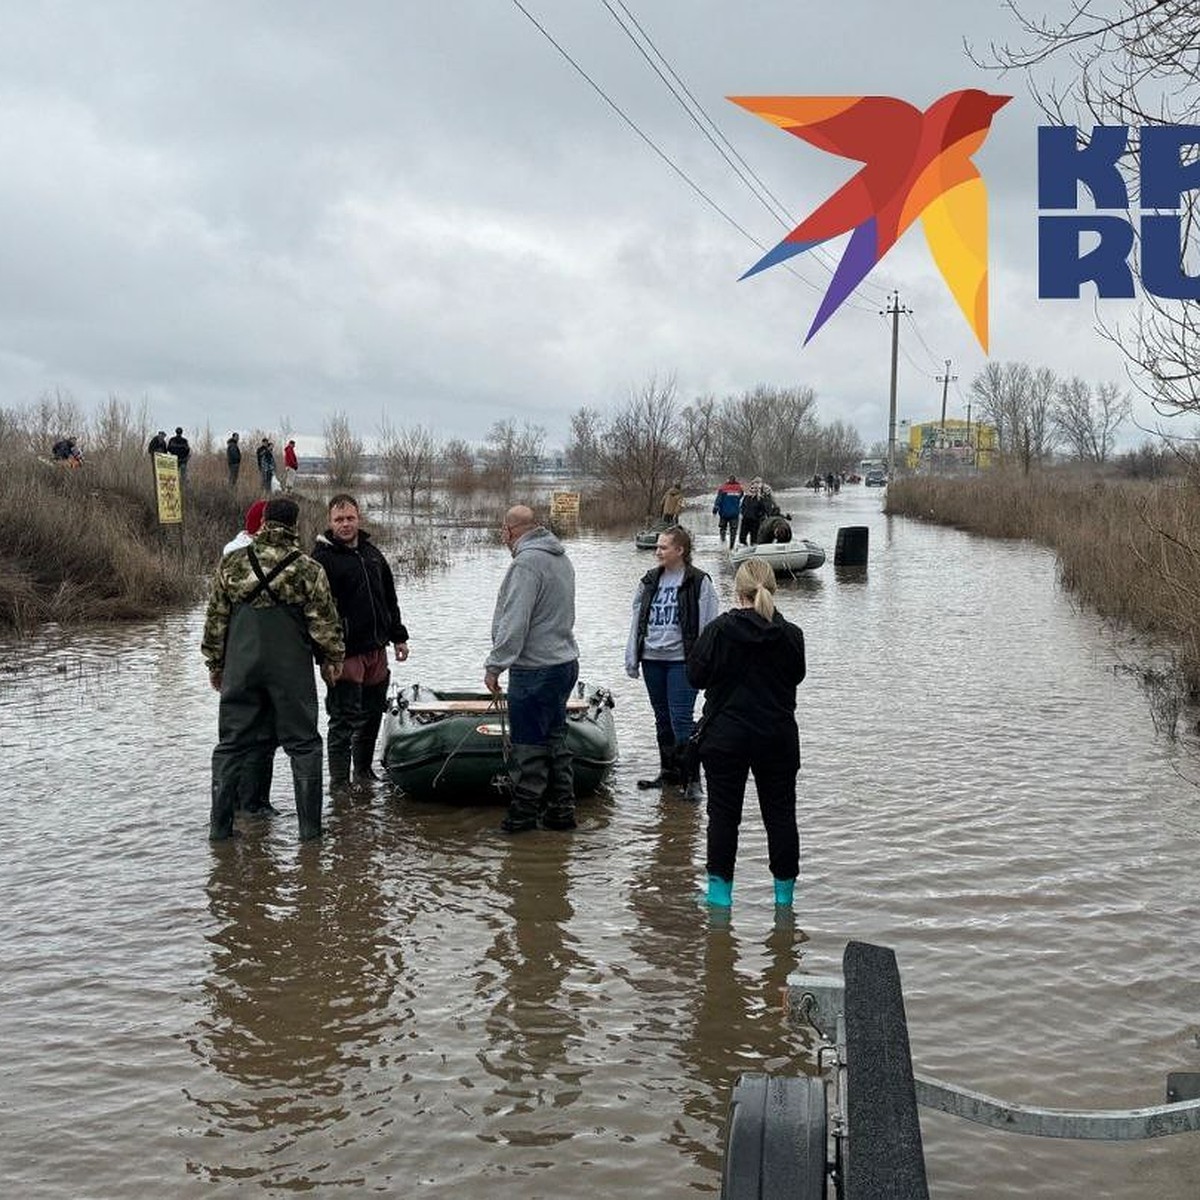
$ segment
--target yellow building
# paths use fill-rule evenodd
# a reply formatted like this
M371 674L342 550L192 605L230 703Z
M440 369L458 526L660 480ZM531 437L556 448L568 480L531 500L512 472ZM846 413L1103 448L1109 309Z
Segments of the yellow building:
M996 427L980 423L948 418L943 425L939 420L910 425L906 461L909 470L927 466L935 469L969 469L973 467L986 468L993 464L997 446Z

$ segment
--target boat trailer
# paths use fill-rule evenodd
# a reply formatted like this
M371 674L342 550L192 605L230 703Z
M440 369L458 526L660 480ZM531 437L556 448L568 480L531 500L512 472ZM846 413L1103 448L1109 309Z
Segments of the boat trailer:
M1136 1140L1200 1131L1200 1072L1180 1071L1167 1074L1166 1104L1123 1110L1067 1110L1017 1105L914 1072L898 968L893 950L852 940L843 954L843 977L799 974L788 976L788 1020L816 1033L818 1074L794 1076L742 1075L734 1086L727 1122L721 1197L725 1200L861 1200L927 1200L928 1190L917 1109L919 1105L1009 1132L1046 1137L1116 1141Z

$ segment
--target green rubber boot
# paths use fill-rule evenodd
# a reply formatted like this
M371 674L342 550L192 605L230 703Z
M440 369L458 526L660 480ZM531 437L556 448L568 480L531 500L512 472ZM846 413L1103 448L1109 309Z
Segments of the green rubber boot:
M707 890L706 901L711 907L728 908L732 906L732 890L733 882L711 874L707 878Z

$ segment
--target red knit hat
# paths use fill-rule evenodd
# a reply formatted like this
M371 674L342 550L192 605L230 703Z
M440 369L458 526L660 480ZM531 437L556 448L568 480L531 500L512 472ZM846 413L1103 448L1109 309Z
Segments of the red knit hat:
M258 499L250 506L245 515L245 531L253 535L257 533L263 524L263 517L267 501L263 499Z

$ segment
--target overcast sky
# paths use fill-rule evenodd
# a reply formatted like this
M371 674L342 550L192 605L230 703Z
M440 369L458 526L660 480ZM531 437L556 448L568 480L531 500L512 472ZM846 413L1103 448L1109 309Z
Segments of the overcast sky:
M740 283L740 274L789 229L772 216L688 118L601 0L522 0L527 9L711 204L626 125L511 0L145 3L4 1L0 62L0 405L23 405L50 388L67 389L88 409L111 393L147 402L154 426L279 431L285 423L315 450L327 415L339 410L369 439L382 418L476 441L499 418L536 421L560 445L577 406L611 407L652 378L675 377L683 400L765 384L813 386L822 420L852 423L868 443L887 436L890 322L880 314L893 287L913 314L901 320L900 417L937 417L945 359L952 360L948 415L959 416L984 356L934 266L917 224L806 348L801 344L830 276L809 254ZM1040 118L1020 77L997 78L972 66L962 45L1019 36L999 1L919 0L904 6L857 0L626 0L626 6L711 117L798 223L856 170L728 103L727 94L888 94L922 107L963 86L1014 94L977 158L990 198L991 354L1097 380L1124 378L1120 356L1093 332L1093 303L1037 301L1035 130Z

